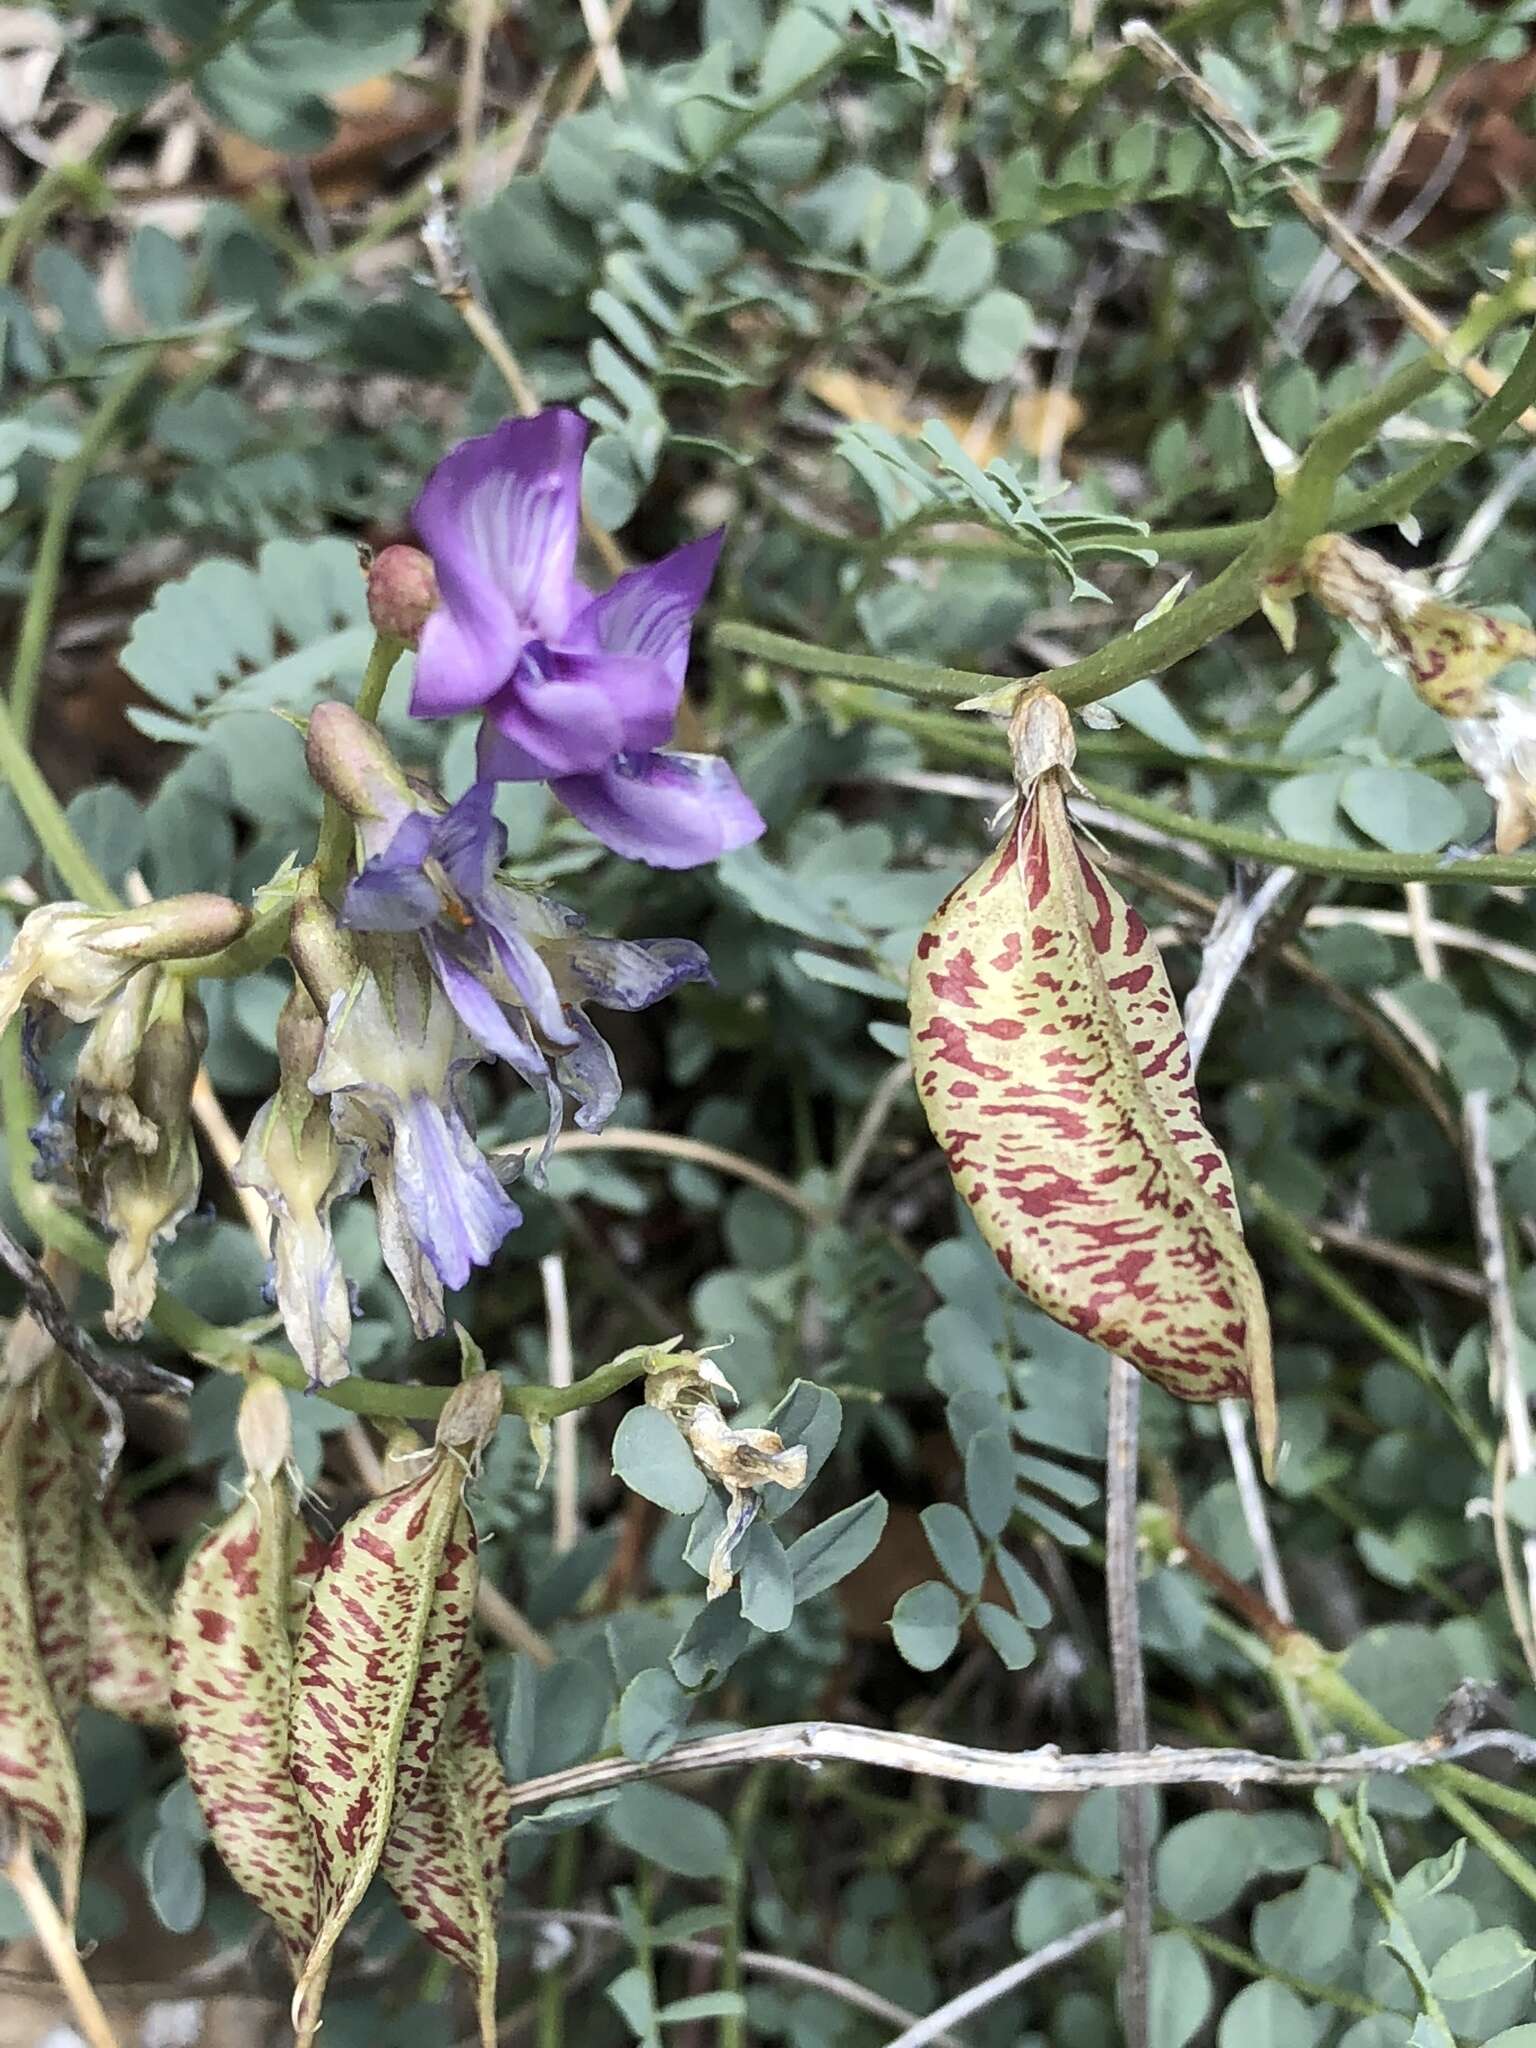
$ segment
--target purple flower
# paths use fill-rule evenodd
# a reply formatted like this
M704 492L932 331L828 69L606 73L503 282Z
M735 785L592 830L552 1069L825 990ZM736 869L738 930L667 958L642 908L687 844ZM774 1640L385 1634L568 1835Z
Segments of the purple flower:
M714 757L663 753L681 702L693 618L708 588L723 537L718 533L681 547L659 563L630 572L596 598L575 577L585 424L574 412L552 409L458 444L433 471L415 507L416 528L432 556L442 600L421 630L412 711L422 717L484 707L480 773L494 780L546 780L565 806L616 852L663 868L696 866L760 836L764 823L729 767Z
M328 1097L333 1128L340 1143L357 1147L374 1191L383 1257L408 1306L418 1335L431 1335L443 1327L443 1290L463 1287L474 1267L485 1265L522 1217L479 1152L459 1098L459 1078L479 1057L465 1042L457 1015L414 948L385 942L347 987L328 1001L322 1052L309 1083L312 1094Z
M577 1101L576 1122L586 1130L601 1129L617 1104L621 1088L611 1053L580 1007L589 1001L629 1011L647 1007L687 981L710 978L703 949L687 940L619 941L591 937L575 912L497 881L497 871L506 854L506 831L493 814L494 784L481 782L443 815L417 810L362 821L363 846L383 842L346 891L342 924L361 931L420 933L435 975L469 1035L545 1095L549 1113L544 1144L531 1172L538 1181L562 1124L564 1091Z

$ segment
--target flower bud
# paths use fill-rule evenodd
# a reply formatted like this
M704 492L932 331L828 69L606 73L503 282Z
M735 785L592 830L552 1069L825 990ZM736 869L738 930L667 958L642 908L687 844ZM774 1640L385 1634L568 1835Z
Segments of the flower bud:
M343 702L327 701L316 706L309 719L306 742L306 762L313 781L355 818L379 820L392 824L415 807L405 775L398 767L379 728Z
M204 957L222 950L240 936L249 920L248 911L227 898L204 892L168 898L124 913L99 913L71 900L49 904L28 914L0 968L0 1031L23 1003L53 1007L74 1022L91 1022L139 967L173 960Z
M377 633L415 647L425 622L440 600L433 561L419 549L403 543L388 545L375 556L367 572L367 607L370 620Z
M319 1016L324 1017L333 1000L351 986L358 972L359 960L355 945L341 929L334 914L321 895L315 875L309 871L302 880L295 901L290 929L289 956Z

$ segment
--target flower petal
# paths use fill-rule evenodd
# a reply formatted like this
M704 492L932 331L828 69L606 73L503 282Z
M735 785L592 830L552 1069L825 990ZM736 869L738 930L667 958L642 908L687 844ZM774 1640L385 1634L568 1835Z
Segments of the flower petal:
M478 781L433 826L430 851L462 898L472 907L486 889L506 853L507 831L494 814L495 788L492 782Z
M476 773L479 778L493 782L512 781L524 782L545 780L549 770L525 748L498 730L487 717L480 727L477 745Z
M683 684L693 620L712 579L725 536L722 529L677 549L660 561L623 575L574 619L567 638L569 645L593 645L605 651L643 657L660 665L679 692ZM657 746L660 740L630 738L629 748Z
M455 1108L418 1093L403 1104L393 1130L392 1173L395 1190L415 1237L446 1289L462 1288L473 1267L488 1264L506 1235L521 1222L521 1214L502 1189Z
M631 941L579 936L565 942L562 965L579 987L581 1000L624 1011L638 1011L658 1002L689 981L712 981L707 955L698 943L680 938Z
M435 922L441 908L439 893L421 869L431 847L434 820L425 813L412 813L397 829L385 850L371 858L345 891L340 921L345 927L356 930L401 932L421 929Z
M620 752L657 746L670 736L681 691L662 664L644 656L542 645L528 649L511 681L487 707L487 720L507 739L540 764L546 777L598 770Z
M417 716L438 716L484 703L504 685L526 641L562 630L577 598L572 576L580 519L580 467L588 428L578 414L552 408L528 420L508 420L489 434L463 441L437 465L415 505L414 524L433 560L442 600L421 631L411 709Z
M560 1053L554 1065L559 1082L578 1104L574 1120L583 1131L602 1131L621 1099L622 1085L612 1050L580 1010L574 1012L580 1040L572 1050Z
M715 756L653 752L620 756L602 773L560 778L551 784L556 797L612 851L659 868L686 868L704 864L759 837L766 826L726 761Z

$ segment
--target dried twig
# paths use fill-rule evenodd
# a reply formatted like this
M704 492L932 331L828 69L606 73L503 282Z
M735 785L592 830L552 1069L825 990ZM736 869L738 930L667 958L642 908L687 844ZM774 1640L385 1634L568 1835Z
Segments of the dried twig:
M1116 1734L1123 1751L1144 1752L1150 1742L1140 1632L1137 1542L1138 1432L1141 1381L1135 1368L1117 1356L1110 1364L1106 1466L1106 1593ZM1121 2014L1127 2048L1147 2048L1150 2041L1150 1953L1152 1920L1149 1812L1142 1779L1132 1778L1120 1794L1118 1813L1124 1923L1121 1974Z
M80 1960L71 1933L33 1859L30 1840L25 1828L19 1828L1 1870L18 1896L60 1988L68 2002L76 2026L88 2048L119 2048L118 2039Z
M103 1354L73 1320L59 1290L37 1260L0 1223L0 1261L19 1283L30 1311L55 1344L98 1389L111 1396L173 1394L184 1398L191 1393L191 1381L132 1353Z
M1123 1912L1116 1910L1082 1926L1009 1965L961 1993L890 2041L886 2048L924 2048L949 2037L942 2031L999 2001L1029 1981L1070 1958L1123 1926Z
M1536 1470L1536 1445L1520 1357L1520 1348L1497 1185L1490 1150L1488 1093L1481 1089L1468 1092L1463 1105L1474 1222L1488 1288L1490 1405L1496 1416L1502 1408L1507 1448L1504 1460L1518 1477ZM1536 1533L1526 1533L1520 1546L1525 1578L1523 1589L1506 1567L1504 1574L1507 1605L1528 1666L1536 1679ZM1504 1529L1503 1486L1496 1484L1495 1516L1502 1566L1508 1566L1508 1544Z
M885 2022L899 2026L922 2024L916 2016L877 1993L833 1971L794 1958L746 1948L737 1955L741 1968L752 1974L774 1978L812 1988ZM623 1924L617 1916L594 1910L538 1907L512 1909L504 1915L507 1919L541 1926L553 1922L560 1926L602 1933L623 1933ZM656 1946L712 1963L723 1960L726 1952L721 1944L697 1938L667 1939L657 1935ZM964 2048L955 2036L944 2031L924 2037L942 2048Z
M973 1748L935 1738L844 1723L805 1721L700 1738L649 1761L603 1758L521 1783L511 1793L514 1808L533 1808L557 1799L583 1797L644 1779L679 1776L766 1763L852 1763L982 1788L1039 1793L1079 1794L1099 1789L1202 1784L1233 1791L1256 1784L1298 1788L1351 1784L1371 1775L1397 1776L1491 1751L1503 1752L1526 1769L1536 1764L1536 1738L1508 1729L1480 1729L1311 1758L1293 1758L1236 1748L1158 1746L1137 1751L1066 1755L1053 1745L1019 1753Z
M581 0L581 11L591 45L597 73L610 97L622 100L627 94L627 81L616 40L616 22L607 0Z
M1373 292L1393 307L1408 326L1435 351L1445 353L1452 330L1391 271L1344 221L1329 209L1294 171L1281 161L1223 98L1178 55L1147 21L1133 19L1122 30L1123 41L1142 55L1236 151L1275 176L1296 208L1335 253ZM1485 398L1496 395L1505 380L1478 357L1445 354L1445 361ZM1536 433L1536 408L1521 414L1519 424L1528 432Z
M576 1432L577 1418L574 1413L557 1417L554 1423L554 1493L553 1544L557 1556L574 1549L580 1535L579 1504L579 1446ZM573 1379L574 1358L564 1262L560 1253L551 1253L538 1261L545 1308L547 1369L550 1386L558 1388L570 1387Z
M753 1159L710 1143L675 1133L631 1128L611 1128L599 1134L565 1130L557 1141L556 1156L621 1151L647 1153L711 1169L759 1187L816 1225L831 1219L812 1196Z

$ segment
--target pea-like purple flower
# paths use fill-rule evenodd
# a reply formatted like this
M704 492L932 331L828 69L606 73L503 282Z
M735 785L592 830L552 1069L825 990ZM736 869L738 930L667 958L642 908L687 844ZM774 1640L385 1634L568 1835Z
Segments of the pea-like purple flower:
M415 526L432 559L441 600L420 631L412 711L427 718L483 707L479 772L492 780L545 780L562 803L614 852L658 867L695 867L760 836L764 823L728 765L717 757L662 751L673 730L682 696L692 624L713 575L723 535L693 541L594 597L575 576L585 421L558 407L460 443L435 468L415 505Z
M584 1130L601 1130L618 1103L621 1087L611 1052L584 1012L587 1003L631 1012L648 1007L689 981L710 979L703 948L686 939L618 940L593 936L576 911L503 882L498 874L507 852L507 833L493 812L495 785L481 781L446 811L429 807L402 776L377 729L344 704L318 706L310 721L306 758L316 779L355 819L365 861L342 899L341 923L355 932L418 934L433 974L468 1035L484 1051L505 1061L548 1102L547 1136L530 1173L537 1184L561 1126L565 1093L576 1102L576 1122Z

